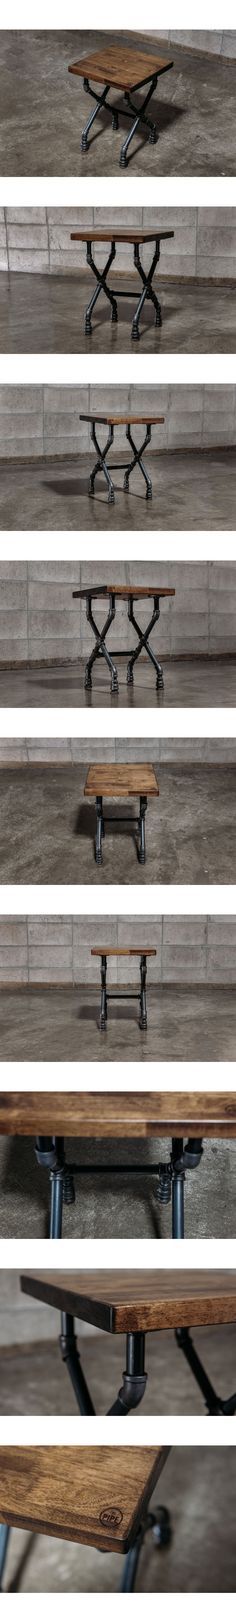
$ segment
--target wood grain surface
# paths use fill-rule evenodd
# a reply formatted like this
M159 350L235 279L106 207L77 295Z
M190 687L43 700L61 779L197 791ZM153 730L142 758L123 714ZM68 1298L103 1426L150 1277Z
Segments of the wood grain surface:
M153 77L156 73L160 74L172 67L173 63L164 58L160 58L156 53L144 53L132 47L106 45L99 51L91 53L83 57L68 67L68 71L83 78L91 78L91 80L102 84L107 83L121 89L131 89Z
M0 1134L24 1136L55 1134L59 1136L101 1139L129 1138L140 1139L171 1136L222 1138L236 1138L236 1093L227 1092L97 1092L0 1092Z
M128 957L145 955L146 957L155 956L157 952L155 948L149 948L143 945L127 948L121 947L115 948L103 945L103 946L91 947L91 955L98 956L106 955L106 957Z
M114 224L114 230L111 226L110 230L83 230L70 233L70 238L72 241L109 242L113 241L121 243L141 244L168 239L174 237L174 231L160 231L158 227L151 232L139 230L123 231L117 230Z
M90 415L80 413L79 419L92 423L100 423L106 425L130 425L134 424L141 425L163 424L165 420L165 416L153 416L146 414L141 416L133 415L99 415L95 413Z
M133 1271L128 1270L98 1271L85 1272L27 1272L20 1277L22 1292L53 1307L67 1312L109 1333L148 1332L184 1326L190 1326L225 1324L236 1321L236 1271L147 1270Z
M0 1522L69 1540L95 1546L102 1550L115 1550L123 1552L129 1547L141 1519L144 1506L149 1499L166 1460L168 1449L164 1447L103 1446L40 1446L36 1447L0 1447Z
M155 584L150 587L128 585L124 586L113 584L95 587L89 585L80 589L72 591L72 598L85 599L91 595L94 599L106 597L113 593L118 597L125 600L132 596L133 599L154 598L155 594L158 598L175 596L175 589L171 588L160 587Z
M117 763L113 764L91 764L88 769L84 788L84 795L91 797L102 795L125 798L140 795L159 796L159 790L153 764L131 764L125 765Z

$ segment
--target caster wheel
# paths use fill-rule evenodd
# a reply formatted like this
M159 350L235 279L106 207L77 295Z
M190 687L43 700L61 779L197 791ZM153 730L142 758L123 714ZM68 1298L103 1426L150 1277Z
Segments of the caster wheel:
M161 1548L168 1545L171 1539L171 1527L170 1516L166 1507L158 1507L157 1520L154 1524L152 1530L153 1539L158 1548Z

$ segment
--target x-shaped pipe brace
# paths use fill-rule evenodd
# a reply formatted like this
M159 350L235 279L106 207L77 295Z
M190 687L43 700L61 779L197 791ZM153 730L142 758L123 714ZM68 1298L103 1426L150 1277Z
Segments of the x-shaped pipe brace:
M117 299L121 297L133 299L136 295L135 290L120 288L114 289L107 286L107 276L112 263L116 256L116 242L112 239L109 255L103 269L96 265L92 250L92 243L87 240L86 249L87 262L98 283L86 309L85 316L85 333L88 337L92 332L91 314L102 291L104 292L111 307L111 317L112 323L116 324L118 319ZM139 330L139 319L146 299L152 302L155 312L155 325L160 327L162 323L161 308L157 296L152 286L152 281L155 270L160 257L160 243L157 238L151 263L147 274L146 274L140 258L139 244L134 243L134 264L143 284L143 289L138 300L137 308L133 318L131 334L133 339L138 340L140 335Z
M90 594L86 597L86 616L95 637L95 645L85 667L85 689L90 689L92 685L92 670L95 662L100 656L104 656L111 675L111 693L119 692L117 667L114 661L114 656L124 657L128 659L127 670L127 682L130 686L133 682L133 669L142 651L145 650L156 672L156 687L163 689L164 685L163 670L151 647L149 638L160 615L160 607L159 596L154 593L152 616L146 628L143 632L134 613L134 599L131 591L128 597L128 604L127 608L128 618L138 637L138 646L133 650L119 648L111 654L106 645L106 637L115 617L116 607L115 593L110 592L108 613L103 627L100 631L95 620L92 605L92 598Z
M152 486L151 479L144 466L142 456L151 439L151 424L147 424L144 438L140 448L135 445L131 432L129 422L126 426L126 436L133 452L133 458L127 462L112 462L112 472L117 469L124 470L124 481L123 485L124 491L129 490L129 478L136 465L140 467L146 486L146 499L152 499ZM90 475L89 484L89 494L94 494L94 487L95 479L99 471L103 471L108 488L108 503L114 503L115 499L114 485L110 469L107 465L107 455L114 439L114 426L110 423L107 440L103 451L98 442L95 421L92 421L90 435L96 449L98 458Z
M143 80L135 87L137 91L148 83L148 88L142 106L138 109L131 99L129 91L124 91L123 103L117 107L106 100L111 86L107 83L100 97L91 87L89 79L85 77L83 81L84 90L95 100L95 107L87 121L82 133L81 149L84 154L88 148L88 135L97 115L104 107L110 113L112 121L112 128L116 130L119 128L119 114L124 114L132 119L132 127L121 148L120 153L119 164L123 167L127 166L127 155L130 144L140 124L148 129L148 136L150 144L155 144L159 138L155 123L146 116L146 109L156 89L158 80L158 73L154 73L151 80Z

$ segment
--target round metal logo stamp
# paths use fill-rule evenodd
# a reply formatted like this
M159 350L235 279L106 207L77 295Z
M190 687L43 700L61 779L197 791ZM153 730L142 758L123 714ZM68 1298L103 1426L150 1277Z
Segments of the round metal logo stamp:
M113 1506L107 1505L100 1514L99 1520L104 1526L109 1528L114 1527L118 1527L123 1519L123 1513L120 1509Z

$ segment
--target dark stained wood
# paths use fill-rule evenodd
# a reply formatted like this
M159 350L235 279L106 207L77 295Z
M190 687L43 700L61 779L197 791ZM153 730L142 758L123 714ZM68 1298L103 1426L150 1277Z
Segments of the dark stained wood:
M103 1446L27 1446L0 1446L0 1521L7 1524L97 1547L102 1550L126 1551L135 1536L145 1505L149 1500L168 1454L168 1447Z
M158 240L159 241L174 237L174 231L164 231L157 228L151 232L139 230L123 231L117 230L114 224L114 228L104 231L96 230L83 230L70 233L70 238L72 241L109 242L114 241L117 243L143 244Z
M119 1092L45 1092L0 1092L0 1135L28 1136L55 1134L73 1138L101 1139L105 1138L140 1139L178 1135L186 1137L236 1138L236 1093L226 1092Z
M60 1310L64 1311L101 1329L114 1334L143 1331L148 1332L179 1327L224 1324L236 1321L236 1271L144 1270L136 1271L125 1270L105 1271L63 1273L53 1272L29 1272L21 1276L21 1288L24 1293Z
M99 50L83 57L68 67L68 71L83 78L88 78L100 84L107 83L121 89L132 89L151 78L157 73L158 75L172 67L173 63L164 58L160 58L156 53L144 53L132 47L108 45Z
M165 420L164 416L152 416L147 414L143 415L106 415L88 414L80 414L79 419L92 423L94 422L106 425L132 425L136 424L145 425L163 424Z
M114 583L95 587L87 586L72 592L73 598L86 599L89 594L95 599L100 597L103 598L107 597L112 593L121 599L127 600L131 595L135 599L153 598L155 594L158 598L175 596L175 589L171 588L163 588L155 584L151 587L127 585L127 586L116 585Z
M84 787L84 795L90 797L104 795L113 798L119 797L124 798L140 795L159 796L159 790L154 769L152 764L125 765L119 764L103 765L93 764L89 766Z
M155 948L147 948L146 946L140 945L140 947L130 947L126 948L122 947L114 948L107 946L101 946L91 947L91 955L96 956L100 956L105 955L111 957L123 956L122 957L140 956L144 953L147 957L156 956L157 952Z

